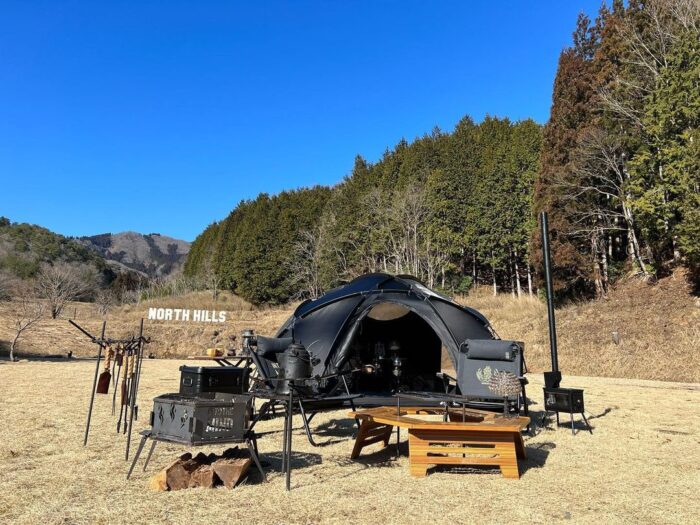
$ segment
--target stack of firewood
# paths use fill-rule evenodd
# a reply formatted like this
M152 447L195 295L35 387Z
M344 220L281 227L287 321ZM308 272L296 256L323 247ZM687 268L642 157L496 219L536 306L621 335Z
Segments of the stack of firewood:
M199 453L193 457L191 453L183 454L174 462L151 478L150 483L151 489L157 491L178 490L199 487L212 488L222 484L231 490L244 477L251 463L249 452L236 447L228 449L221 455Z

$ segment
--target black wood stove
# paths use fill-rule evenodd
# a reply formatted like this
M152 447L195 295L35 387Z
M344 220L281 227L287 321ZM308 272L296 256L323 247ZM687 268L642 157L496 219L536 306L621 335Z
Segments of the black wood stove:
M573 414L577 413L581 415L591 435L592 429L584 414L584 397L582 389L561 388L560 383L562 377L558 367L557 343L555 317L552 284L548 229L548 219L545 211L540 214L545 282L547 295L550 347L552 367L552 371L544 373L545 386L543 390L545 412L542 418L543 426L550 412L556 414L557 426L560 426L559 412L569 413L570 417L572 433L575 434Z
M592 429L585 416L584 411L584 398L582 389L558 388L549 388L545 387L544 390L545 413L543 417L543 422L551 412L556 414L557 426L560 426L559 413L561 412L570 414L570 418L572 433L575 434L574 423L574 412L581 415L587 427L588 431L592 434Z

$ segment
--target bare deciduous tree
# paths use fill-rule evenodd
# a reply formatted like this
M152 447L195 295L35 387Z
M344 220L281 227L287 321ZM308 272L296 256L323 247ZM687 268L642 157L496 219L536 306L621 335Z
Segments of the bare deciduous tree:
M68 302L76 299L86 291L85 283L76 269L70 266L64 264L44 265L37 278L36 286L38 295L47 301L52 319L56 319L62 312Z
M14 332L13 340L11 341L10 352L9 356L11 361L15 360L14 354L18 341L24 332L28 330L38 322L43 316L46 308L44 303L29 297L28 294L24 294L13 305L13 316L14 322L13 326Z
M216 301L218 297L222 280L220 276L214 267L211 257L206 259L204 263L202 276L207 290L211 291L213 300Z
M7 301L11 299L12 294L13 282L12 278L8 275L4 273L0 273L0 301Z
M106 316L109 310L115 303L115 298L114 294L111 290L107 290L103 289L98 291L95 296L95 303L97 306L98 313L102 316Z
M300 295L315 299L322 295L324 290L322 285L321 272L323 259L322 248L324 240L322 228L318 228L314 231L300 231L299 239L294 243L291 256L287 261L287 268L289 272L290 283L300 288Z

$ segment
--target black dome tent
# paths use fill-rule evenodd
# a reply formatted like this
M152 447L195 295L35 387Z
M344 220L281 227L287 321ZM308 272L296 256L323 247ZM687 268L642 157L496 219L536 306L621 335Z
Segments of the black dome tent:
M489 340L498 339L485 317L475 310L458 304L428 288L414 277L401 275L397 276L381 273L362 275L345 285L330 291L318 299L304 301L278 331L277 337L293 337L295 342L303 344L312 355L315 375L324 375L351 368L386 362L383 373L370 377L360 374L354 380L353 390L379 393L390 389L392 380L391 357L400 353L402 360L402 377L408 388L419 390L440 390L436 375L441 369L441 356L444 348L454 368L458 368L459 354L466 340Z

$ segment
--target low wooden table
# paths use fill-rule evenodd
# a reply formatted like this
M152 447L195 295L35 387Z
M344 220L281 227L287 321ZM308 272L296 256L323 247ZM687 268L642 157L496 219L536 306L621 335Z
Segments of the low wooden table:
M428 467L437 464L460 465L498 465L504 477L518 479L520 475L517 460L526 458L521 431L531 422L528 417L505 418L491 412L469 409L448 409L449 421L443 421L444 409L440 407L431 408L421 407L393 407L385 406L350 412L349 416L360 419L361 423L351 457L357 458L364 447L381 441L387 447L394 427L407 428L409 435L409 451L410 475L420 477L426 476Z

